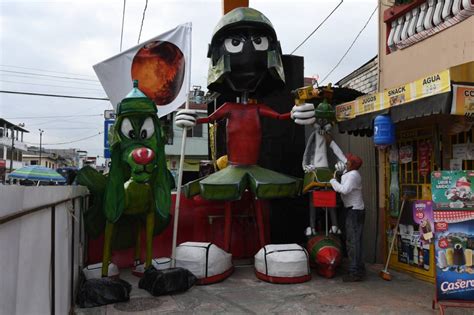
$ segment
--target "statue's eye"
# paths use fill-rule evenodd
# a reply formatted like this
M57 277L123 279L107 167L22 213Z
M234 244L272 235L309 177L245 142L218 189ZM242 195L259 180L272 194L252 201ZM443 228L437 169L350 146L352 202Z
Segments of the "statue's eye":
M252 37L252 42L255 49L255 50L262 51L267 50L269 45L268 38L264 36L260 36L256 37Z
M244 42L240 39L234 38L226 38L224 42L225 49L230 53L237 53L242 51Z
M148 117L144 122L141 128L140 134L140 138L143 139L150 139L153 135L155 130L154 127L153 119L150 117Z
M126 118L122 121L121 128L121 134L130 139L135 139L136 137L136 135L132 125L129 119L127 118Z

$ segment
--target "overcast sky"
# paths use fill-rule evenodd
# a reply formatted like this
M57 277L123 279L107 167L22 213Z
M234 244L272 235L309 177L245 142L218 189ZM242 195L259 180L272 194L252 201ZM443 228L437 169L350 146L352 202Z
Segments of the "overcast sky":
M123 0L80 0L70 1L0 0L0 90L95 97L106 97L92 69L93 65L119 53L123 6ZM43 142L47 148L79 148L87 151L90 156L103 156L103 135L96 135L103 130L103 110L113 108L108 101L85 100L6 94L0 92L0 116L14 123L25 123L25 128L31 132L25 136L25 141L31 144L39 144L39 129L44 130ZM207 48L214 27L222 15L221 0L149 0L140 41L144 41L186 22L193 23L191 84L205 87L208 67ZM305 76L318 76L322 79L336 64L364 25L377 4L377 0L346 0L324 24L295 54L305 57ZM291 53L338 4L340 0L250 0L250 6L262 12L272 21L282 46L283 53ZM377 52L377 15L376 13L345 59L325 82L336 82L375 56ZM127 0L126 5L122 50L136 46L146 0ZM86 140L60 145L48 145L78 140L91 136Z

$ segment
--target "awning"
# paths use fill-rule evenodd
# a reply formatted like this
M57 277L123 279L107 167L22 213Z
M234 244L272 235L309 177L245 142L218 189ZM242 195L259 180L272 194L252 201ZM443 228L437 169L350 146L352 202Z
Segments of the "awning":
M358 136L373 136L373 121L378 115L385 114L390 114L393 122L397 123L401 121L428 116L436 114L449 114L451 111L452 92L448 92L423 98L401 105L389 108L381 111L373 112L361 115L349 120L342 121L338 123L339 132L346 133Z
M439 114L470 115L472 111L474 117L474 108L471 104L471 86L462 86L454 82L460 80L472 86L470 69L474 67L474 62L471 62L425 76L421 79L380 92L362 96L353 101L344 103L336 106L336 114L338 122L338 128L340 132L363 136L373 136L373 121L377 115L390 114L393 122L397 123L401 121ZM451 110L454 100L455 110ZM465 96L466 92L470 95ZM455 96L453 100L454 91Z

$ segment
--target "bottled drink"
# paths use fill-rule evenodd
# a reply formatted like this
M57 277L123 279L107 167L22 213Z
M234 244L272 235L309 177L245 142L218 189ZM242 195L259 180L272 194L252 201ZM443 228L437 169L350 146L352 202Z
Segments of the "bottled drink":
M390 216L394 217L398 217L399 215L399 207L400 193L398 177L398 163L390 163L391 172L390 178L391 176L390 182L389 193L390 191L389 204Z
M413 251L413 265L417 266L418 264L418 257L419 253L418 252L418 247L416 243L415 243L413 247L414 248Z
M420 248L418 250L419 255L418 260L418 267L423 268L424 268L424 257L423 248L421 244L420 243Z
M424 268L425 270L429 270L430 266L430 248L429 244L425 244L423 245L424 261Z

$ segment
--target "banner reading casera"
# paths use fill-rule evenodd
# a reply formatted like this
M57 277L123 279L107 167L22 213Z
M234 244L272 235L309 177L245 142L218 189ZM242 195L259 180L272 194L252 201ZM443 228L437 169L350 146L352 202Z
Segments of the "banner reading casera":
M189 90L191 59L191 37L192 27L191 23L186 23L166 32L95 65L93 67L102 85L114 108L127 94L131 89L133 80L139 80L139 89L157 104L159 118L166 115L182 105L186 100L186 96Z

